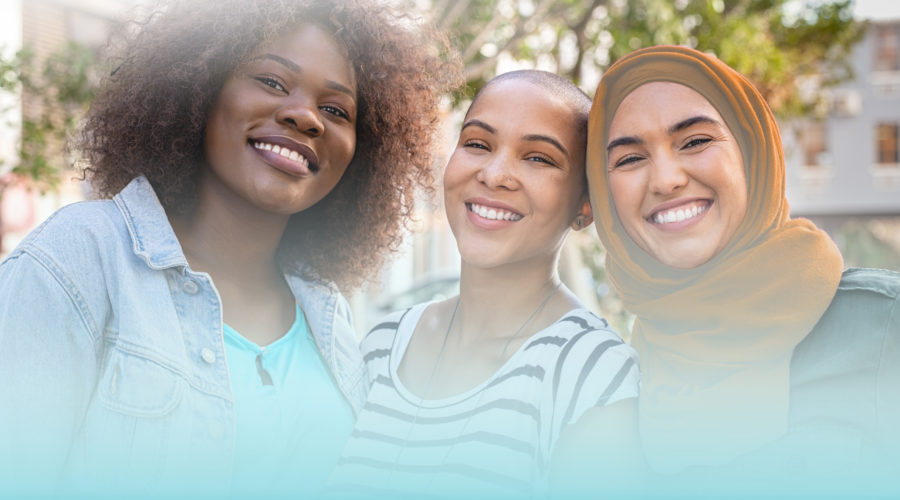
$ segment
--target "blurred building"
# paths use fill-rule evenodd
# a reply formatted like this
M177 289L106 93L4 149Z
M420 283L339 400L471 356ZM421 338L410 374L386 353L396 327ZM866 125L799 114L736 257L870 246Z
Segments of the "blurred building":
M139 0L4 0L0 5L0 48L7 57L24 48L28 49L39 62L60 51L71 41L98 50L105 45L113 23L137 4ZM34 227L60 206L83 199L87 189L73 174L65 173L58 191L42 194L19 182L7 186L0 194L0 258L9 252ZM0 105L0 188L9 180L8 172L17 162L22 117L33 117L42 112L40 100L26 92L19 96L2 95ZM65 165L66 158L50 158L55 163ZM50 145L62 150L62 145Z
M884 215L900 215L900 20L890 22L872 22L864 40L856 47L852 57L854 79L831 90L829 113L825 119L806 121L795 126L796 136L784 139L790 150L787 187L793 213L805 216Z
M810 218L829 232L844 252L849 264L882 266L896 269L900 262L900 19L871 21L865 37L855 48L851 59L854 73L853 79L831 90L828 113L824 118L799 121L782 130L787 152L787 191L793 215Z

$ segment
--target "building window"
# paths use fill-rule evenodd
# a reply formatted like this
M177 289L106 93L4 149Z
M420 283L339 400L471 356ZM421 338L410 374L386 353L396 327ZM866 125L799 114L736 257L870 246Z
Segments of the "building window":
M873 27L875 31L875 52L874 71L900 71L900 24L891 24L889 25L876 25Z
M877 125L877 156L879 164L900 164L900 124L896 123L881 123Z
M824 166L827 162L826 130L825 123L820 121L806 123L799 131L798 140L803 156L803 165L809 167Z

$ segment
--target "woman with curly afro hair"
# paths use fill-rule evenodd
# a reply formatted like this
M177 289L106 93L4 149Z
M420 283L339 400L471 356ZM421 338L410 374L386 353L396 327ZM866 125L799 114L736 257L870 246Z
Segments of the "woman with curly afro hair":
M459 73L441 36L374 0L182 0L159 7L144 21L123 27L111 73L88 114L80 144L89 178L102 199L64 207L37 229L0 265L0 374L3 378L0 441L9 452L0 461L0 492L62 486L67 491L139 492L244 491L297 494L316 491L337 459L366 395L367 377L350 322L348 305L337 290L358 286L377 271L384 255L397 245L417 187L431 185L431 147L439 119L439 99L459 82Z

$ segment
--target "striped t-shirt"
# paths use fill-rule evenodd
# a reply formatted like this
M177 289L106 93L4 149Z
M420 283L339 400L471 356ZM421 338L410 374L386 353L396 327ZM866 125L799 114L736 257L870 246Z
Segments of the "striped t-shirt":
M555 443L566 426L577 421L586 410L639 395L639 372L636 353L602 319L585 309L574 309L526 341L493 376L463 394L436 400L424 400L407 390L398 377L398 368L427 302L389 316L369 333L361 344L371 384L368 398L330 484L332 492L389 498L405 493L417 498L430 496L452 498L475 494L486 497L506 496L525 497L541 490Z

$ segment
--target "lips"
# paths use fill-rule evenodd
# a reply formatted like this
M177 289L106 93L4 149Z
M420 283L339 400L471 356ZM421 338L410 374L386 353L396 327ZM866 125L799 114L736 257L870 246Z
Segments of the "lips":
M712 203L710 200L701 199L684 202L668 203L651 213L646 220L652 223L662 225L678 223L690 220L701 215L707 211Z
M277 167L283 166L289 170L289 173L300 173L308 171L314 174L320 170L318 158L312 149L307 146L282 137L262 137L260 138L253 138L248 141L252 147L268 156L278 162ZM267 154L271 152L271 156Z
M464 203L468 210L478 215L479 217L490 220L497 220L510 221L514 222L522 219L523 215L511 210L509 210L496 206L492 206L471 202Z

